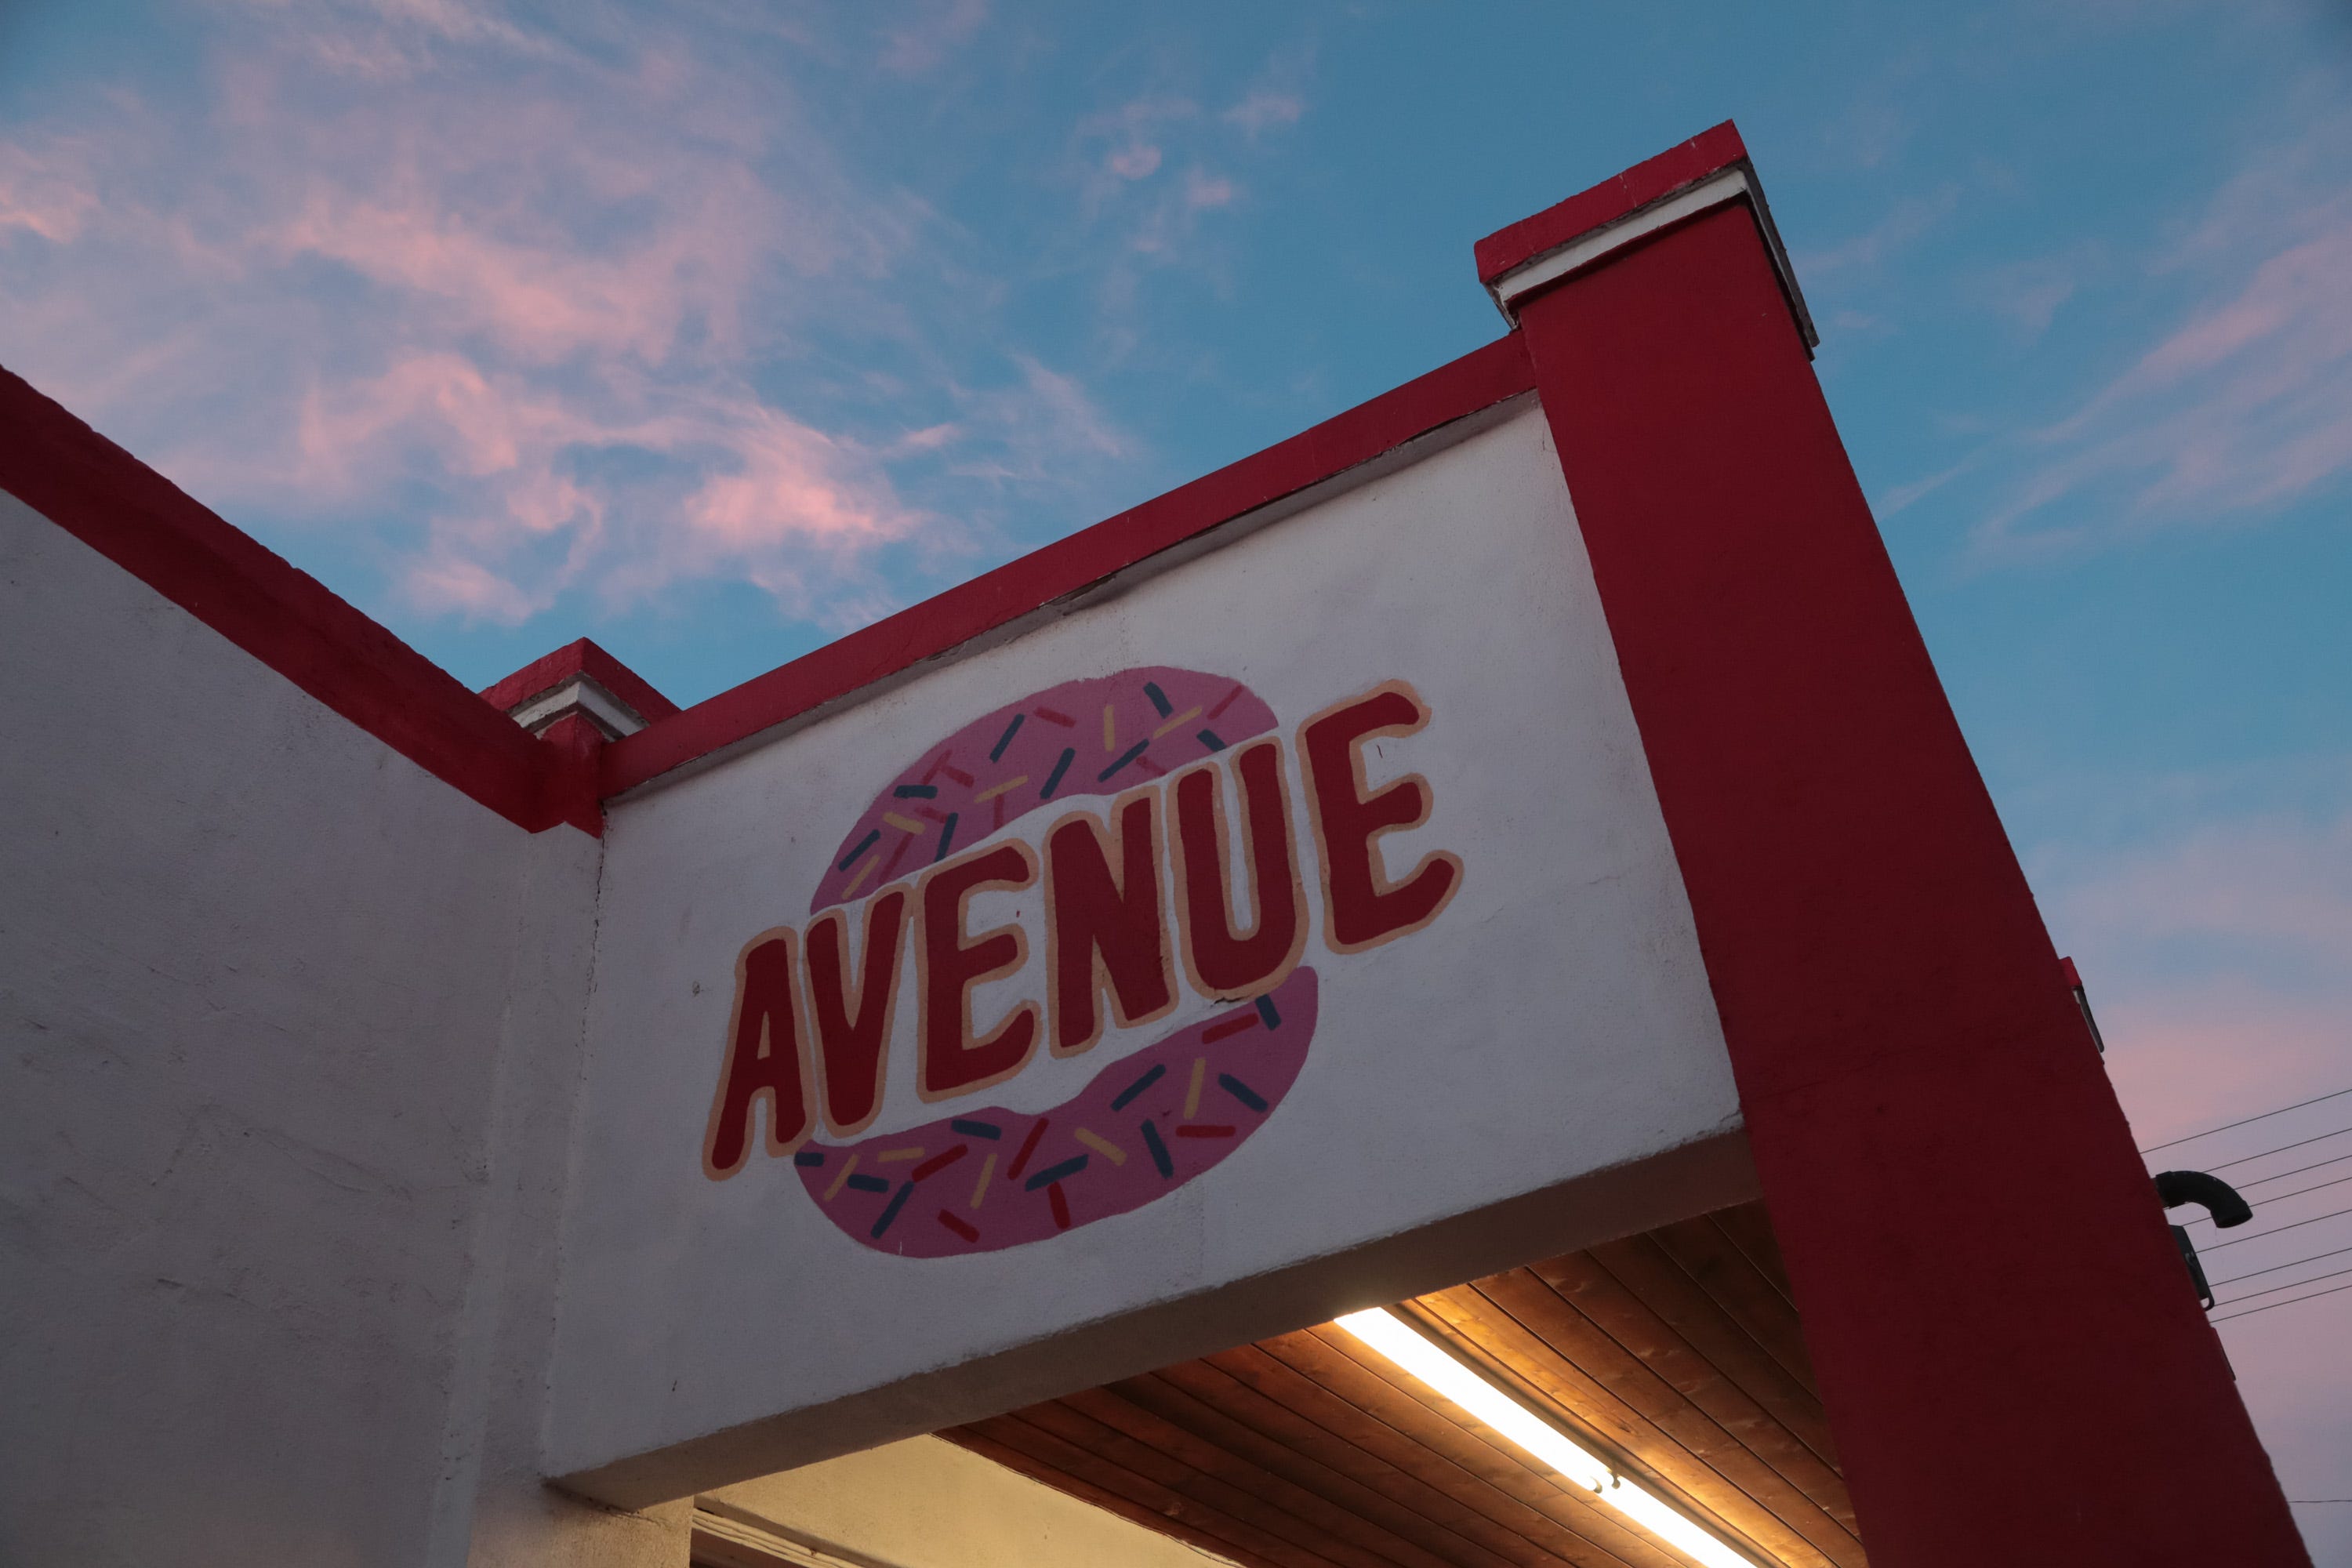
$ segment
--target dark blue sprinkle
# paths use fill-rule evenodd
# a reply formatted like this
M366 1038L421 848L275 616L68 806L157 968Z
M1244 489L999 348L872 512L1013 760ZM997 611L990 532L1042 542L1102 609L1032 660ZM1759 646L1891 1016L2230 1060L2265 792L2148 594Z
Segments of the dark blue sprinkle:
M1040 792L1040 799L1051 799L1065 773L1076 757L1076 749L1065 749Z
M1255 1091L1232 1075L1221 1073L1217 1079L1218 1084L1234 1098L1254 1111L1265 1112L1268 1103Z
M1146 1119L1141 1125L1141 1132L1155 1165L1163 1178L1172 1178L1173 1171L1171 1159L1152 1121Z
M853 1189L868 1192L884 1192L889 1190L889 1184L887 1179L866 1174L853 1174L847 1178L846 1184Z
M871 1237L878 1239L892 1225L916 1184L910 1180L901 1185L869 1233Z
M1225 749L1225 742L1212 731L1205 728L1197 732L1196 737L1210 752L1216 752Z
M1144 692L1162 719L1171 716L1172 712L1172 706L1157 683L1147 681L1143 687Z
M837 867L837 870L845 871L877 841L881 831L877 828L873 830L852 849Z
M950 1121L950 1130L959 1134L995 1140L1003 1136L1003 1130L994 1124L970 1119L956 1119Z
M1120 1110L1164 1075L1167 1069L1165 1064L1156 1065L1134 1081L1111 1102L1111 1110Z
M1262 1020L1270 1031L1281 1027L1281 1018L1269 995L1260 995L1255 1002L1255 1007Z
M959 818L960 813L949 813L942 826L938 848L934 858L935 862L943 859L949 853Z
M1025 720L1025 711L1015 714L989 754L989 758L992 763L1000 761L1004 752Z
M1098 774L1098 782L1106 782L1114 775L1143 754L1150 742L1147 740L1135 745Z
M935 798L939 793L936 785L924 784L897 785L893 793L898 798Z
M1033 1192L1059 1182L1083 1170L1088 1163L1088 1156L1081 1154L1038 1172L1028 1178L1024 1184L1024 1190Z
M797 1167L822 1167L825 1163L824 1153L816 1151L803 1150L794 1152L794 1163Z

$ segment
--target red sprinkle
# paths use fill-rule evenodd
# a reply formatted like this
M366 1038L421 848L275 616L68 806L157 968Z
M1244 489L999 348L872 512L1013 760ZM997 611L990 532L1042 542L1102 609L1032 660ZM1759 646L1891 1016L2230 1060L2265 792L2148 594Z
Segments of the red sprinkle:
M1244 689L1243 685L1237 683L1234 688L1209 711L1205 717L1209 721L1213 721L1219 717L1243 692Z
M1257 1025L1260 1019L1255 1012L1245 1012L1218 1023L1204 1030L1201 1037L1202 1044L1206 1045L1246 1030Z
M1003 825L1006 808L1006 795L999 795L993 800L994 815L994 826L1001 829Z
M1050 1119L1041 1117L1033 1126L1022 1143L1007 1173L1007 1179L1017 1178L1022 1174Z
M920 783L929 784L936 773L945 767L952 754L950 751L940 755L921 776Z
M968 1145L959 1144L915 1167L910 1175L910 1179L919 1182L961 1159L968 1152Z
M959 769L945 765L943 758L941 770L949 777L968 789L974 782L972 775Z
M1151 776L1157 777L1164 775L1166 770L1154 762L1151 758L1146 756L1138 759L1137 765Z
M940 1223L969 1243L978 1241L980 1235L977 1229L950 1211L942 1208L936 1216Z
M1232 1124L1181 1124L1175 1129L1176 1136L1187 1138L1226 1138L1234 1136L1236 1130Z
M1074 719L1054 710L1041 707L1033 710L1038 718L1066 728L1074 727L1076 722Z
M913 807L915 814L943 825L946 820L946 816L932 805L926 805Z
M880 875L883 881L887 882L913 840L912 836L901 836L896 847L887 861Z
M1061 1184L1055 1182L1047 1188L1052 1214L1057 1229L1067 1230L1072 1223L1069 1208Z

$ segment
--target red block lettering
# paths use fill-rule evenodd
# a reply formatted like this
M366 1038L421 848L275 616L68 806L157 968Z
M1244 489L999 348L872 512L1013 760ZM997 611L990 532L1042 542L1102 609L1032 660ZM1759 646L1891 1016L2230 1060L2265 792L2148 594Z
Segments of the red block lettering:
M854 1134L870 1123L880 1109L898 989L902 933L909 898L904 887L893 887L875 896L866 905L862 946L862 974L853 998L847 985L845 955L847 916L839 907L823 912L808 928L805 943L808 992L821 1072L823 1110L827 1128L836 1135Z
M1109 857L1108 826L1089 812L1076 812L1057 822L1046 835L1047 958L1052 1051L1058 1056L1076 1055L1096 1044L1106 1029L1097 997L1108 992L1118 1027L1130 1027L1171 1013L1176 1002L1160 876L1160 840L1156 791L1146 789L1121 797L1111 809L1118 837L1119 869L1114 874Z
M1248 878L1247 924L1236 929L1227 879L1229 833L1218 765L1201 766L1180 776L1173 784L1180 916L1186 971L1192 984L1207 997L1235 998L1268 992L1288 975L1302 955L1306 939L1304 903L1278 742L1269 739L1241 746L1230 761L1242 795Z
M705 1141L704 1169L714 1179L724 1179L742 1167L750 1148L755 1104L764 1097L768 1102L767 1149L773 1156L790 1152L809 1135L811 1068L802 1042L796 991L793 932L779 928L754 937L739 956L733 1011L729 1030L727 1054Z
M1386 832L1417 826L1428 820L1433 802L1427 783L1418 774L1407 775L1368 794L1363 744L1374 736L1411 736L1427 724L1430 710L1409 684L1392 680L1312 716L1299 727L1299 748L1308 783L1308 803L1318 852L1328 945L1341 954L1363 951L1424 926L1435 918L1460 886L1462 864L1458 856L1442 851L1426 854L1402 882L1389 881L1377 841Z
M968 1093L1008 1079L1029 1060L1040 1031L1037 1005L1022 1001L985 1038L975 1038L970 1010L971 987L1013 973L1027 958L1026 936L1018 926L999 926L967 939L964 924L970 897L985 887L1017 890L1037 880L1036 858L1026 846L1016 841L933 868L920 882L921 940L919 951L919 1035L918 1089L921 1100L933 1100Z

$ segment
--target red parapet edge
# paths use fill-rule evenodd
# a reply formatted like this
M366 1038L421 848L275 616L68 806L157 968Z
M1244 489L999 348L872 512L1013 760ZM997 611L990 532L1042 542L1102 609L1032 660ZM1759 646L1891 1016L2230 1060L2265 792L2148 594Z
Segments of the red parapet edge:
M1518 267L1595 230L1607 226L1722 171L1748 162L1748 153L1734 121L1727 121L1671 149L1530 216L1511 224L1476 242L1475 254L1480 282L1489 286Z
M515 824L535 833L566 818L551 787L551 756L539 742L442 669L310 576L227 522L13 373L0 370L0 486L331 709L423 768Z
M600 794L606 799L950 650L1223 523L1350 469L1420 436L1532 389L1532 374L1518 338L1513 333L1287 439L874 624L604 748Z
M585 676L632 708L648 723L677 714L681 709L593 640L583 637L541 657L480 692L481 698L501 712L509 712L524 702L565 684L575 677Z

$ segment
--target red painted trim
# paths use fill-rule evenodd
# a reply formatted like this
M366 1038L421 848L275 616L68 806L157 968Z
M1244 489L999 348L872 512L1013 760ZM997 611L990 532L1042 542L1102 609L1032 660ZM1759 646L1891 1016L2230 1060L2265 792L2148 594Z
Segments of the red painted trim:
M1521 321L1696 920L1764 1193L1783 1247L1872 1561L1921 1568L1992 1562L2303 1564L2306 1557L2212 1331L2201 1318L2119 1108L2067 991L2030 891L1954 720L1805 357L1752 216L1736 206L1710 213L1528 302Z
M1507 272L1592 231L1615 223L1688 186L1748 161L1748 153L1734 122L1727 120L1674 148L1537 214L1477 240L1474 252L1481 282L1490 286Z
M604 748L602 795L608 799L669 771L949 650L1220 524L1344 472L1419 436L1530 389L1530 372L1517 337L1497 341L1280 443L981 576Z
M647 723L677 714L681 710L622 662L592 640L583 637L544 656L481 691L480 696L502 713L509 713L525 702L584 675L637 712Z
M14 374L0 369L0 486L323 703L433 774L520 826L538 832L568 816L558 800L553 753L390 632L194 500Z

